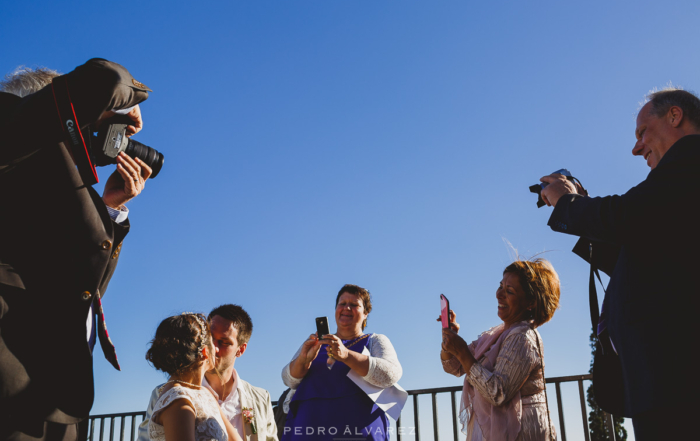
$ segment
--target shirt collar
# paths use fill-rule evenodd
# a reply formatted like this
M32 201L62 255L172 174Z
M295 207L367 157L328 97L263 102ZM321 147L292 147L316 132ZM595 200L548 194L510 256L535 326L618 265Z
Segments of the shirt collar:
M232 375L233 383L232 391L228 395L224 401L228 401L232 400L237 393L238 388L240 384L239 379L237 372L234 367ZM221 401L219 396L217 392L211 387L207 380L205 375L202 381L202 385L207 388L213 393L217 400L217 401Z

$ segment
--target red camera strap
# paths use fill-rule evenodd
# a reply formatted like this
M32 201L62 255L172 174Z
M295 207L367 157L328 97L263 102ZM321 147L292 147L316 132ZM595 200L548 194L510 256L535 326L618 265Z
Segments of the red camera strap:
M70 96L66 79L63 75L53 79L52 84L52 89L62 130L65 136L66 141L71 147L73 157L83 181L87 185L93 185L99 181L97 173L91 159L89 150L79 126Z

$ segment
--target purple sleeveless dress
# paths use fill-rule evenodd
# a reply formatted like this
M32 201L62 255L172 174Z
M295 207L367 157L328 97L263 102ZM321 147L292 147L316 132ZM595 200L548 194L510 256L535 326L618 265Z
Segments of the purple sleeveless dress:
M389 439L389 421L383 410L375 406L373 401L356 385L347 376L350 368L342 362L336 361L331 370L327 368L326 362L327 358L326 345L324 345L297 389L290 403L290 407L281 441L316 440L325 440L332 441L338 439L369 440L385 441ZM348 349L360 353L369 343L371 335L351 345ZM355 340L343 340L344 346Z

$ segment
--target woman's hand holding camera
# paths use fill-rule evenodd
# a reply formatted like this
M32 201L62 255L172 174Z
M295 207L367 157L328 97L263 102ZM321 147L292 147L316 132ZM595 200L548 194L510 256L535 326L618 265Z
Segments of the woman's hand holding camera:
M451 309L448 314L449 322L449 328L443 328L442 333L441 353L440 354L441 360L448 360L452 358L457 358L460 362L467 373L475 361L466 341L457 334L461 326L456 322L456 313ZM437 321L442 321L439 317Z
M311 334L309 338L305 341L303 345L298 359L301 360L304 366L309 366L317 356L321 347L322 343L318 338L316 334Z
M453 310L449 310L448 317L449 328L456 336L461 326L456 322L456 314ZM453 358L453 354L445 350L444 346L445 340L444 334L442 342L443 343L440 355L442 360L448 360ZM442 321L442 317L438 317L437 321L440 322ZM443 328L444 330L448 328Z
M311 364L317 356L322 344L317 335L314 333L304 342L296 359L293 360L290 364L290 373L295 378L303 378L310 368Z
M464 356L465 352L469 352L468 346L464 339L463 339L451 328L444 328L442 332L442 343L441 347L442 351L460 359Z
M448 313L448 317L449 327L452 329L457 333L460 329L460 325L456 322L456 315L454 311L450 309ZM440 322L442 321L442 317L438 317L437 321Z

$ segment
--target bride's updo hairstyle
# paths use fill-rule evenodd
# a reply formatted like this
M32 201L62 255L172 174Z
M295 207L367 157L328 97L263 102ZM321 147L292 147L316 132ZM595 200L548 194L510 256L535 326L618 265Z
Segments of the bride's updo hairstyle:
M166 318L160 324L146 354L146 358L155 368L172 376L186 372L199 367L203 361L202 350L206 347L211 348L211 332L203 314L184 313L183 314Z

